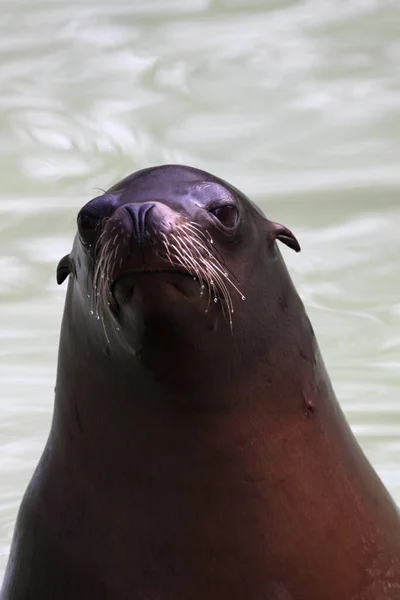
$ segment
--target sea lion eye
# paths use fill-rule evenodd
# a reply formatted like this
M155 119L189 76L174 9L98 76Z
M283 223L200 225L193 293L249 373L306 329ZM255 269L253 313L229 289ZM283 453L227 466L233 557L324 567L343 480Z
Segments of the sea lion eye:
M91 208L85 207L83 208L78 215L77 223L78 227L78 231L80 236L81 241L86 245L91 245L95 242L96 238L97 227L101 221L101 219Z
M102 223L105 218L111 215L115 208L111 197L104 195L93 199L82 208L78 214L77 220L78 230L81 240L85 244L90 245L94 243L99 232Z
M210 210L210 211L225 227L229 228L233 228L237 224L238 218L238 210L234 205L230 205L226 204L215 208Z
M78 228L80 232L84 237L90 234L96 227L99 221L99 217L94 211L89 208L85 208L87 209L83 209L79 212L77 221L78 223Z

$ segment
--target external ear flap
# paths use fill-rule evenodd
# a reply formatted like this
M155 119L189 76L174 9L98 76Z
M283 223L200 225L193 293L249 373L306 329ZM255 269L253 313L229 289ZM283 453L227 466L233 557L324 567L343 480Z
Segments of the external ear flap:
M273 240L277 239L291 248L297 252L300 252L301 248L296 238L292 232L287 228L279 223L271 222L271 231Z
M60 261L57 268L56 277L58 285L62 284L64 281L72 271L72 267L70 257L69 255L65 255Z

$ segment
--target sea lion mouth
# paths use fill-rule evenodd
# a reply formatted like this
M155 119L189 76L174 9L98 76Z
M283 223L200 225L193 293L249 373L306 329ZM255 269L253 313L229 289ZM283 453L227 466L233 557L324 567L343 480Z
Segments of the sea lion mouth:
M187 271L180 269L169 268L169 269L153 267L154 268L139 268L126 271L118 276L110 285L110 292L116 302L118 302L115 296L115 289L122 280L130 280L133 287L136 285L139 279L147 278L158 279L162 278L164 282L173 286L182 294L187 297L182 287L175 282L181 278L195 282L197 281L197 277L193 274Z
M152 267L143 266L142 268L131 269L123 272L116 277L111 284L112 286L116 284L120 278L126 275L133 275L131 276L140 275L146 275L159 274L166 273L164 274L172 273L183 276L188 277L195 278L195 274L185 270L172 268Z
M130 306L138 290L139 297L145 298L146 304L151 305L155 302L156 305L167 306L168 303L182 297L201 312L204 307L204 291L199 291L199 283L197 277L188 272L177 269L139 269L127 272L117 278L113 283L110 290L114 303L112 306L117 313L125 306ZM171 289L175 292L171 294Z

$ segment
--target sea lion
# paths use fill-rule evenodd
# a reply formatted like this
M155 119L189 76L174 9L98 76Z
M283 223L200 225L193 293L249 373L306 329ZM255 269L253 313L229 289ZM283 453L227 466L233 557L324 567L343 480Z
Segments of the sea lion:
M246 196L220 178L190 167L167 165L136 172L84 206L78 216L78 231L71 253L59 262L58 283L70 276L61 333L53 422L47 445L21 505L0 600L123 600L395 600L400 598L400 522L396 506L359 447L341 411L325 369L311 325L277 247L277 239L299 252L299 244L290 230L265 218Z

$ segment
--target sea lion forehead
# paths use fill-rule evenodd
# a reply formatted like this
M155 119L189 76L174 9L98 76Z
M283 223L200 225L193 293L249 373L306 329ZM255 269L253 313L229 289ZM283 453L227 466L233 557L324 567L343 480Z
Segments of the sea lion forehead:
M130 175L112 187L107 193L112 194L118 194L121 204L151 201L157 201L169 204L187 205L193 202L199 207L204 208L215 200L230 201L235 199L235 194L232 187L226 182L204 171L190 167L178 165L164 165L139 171Z

